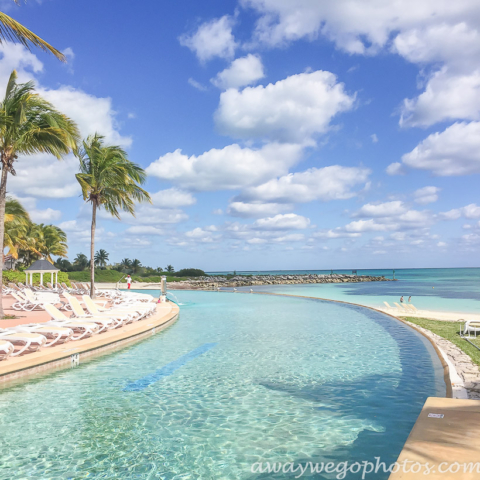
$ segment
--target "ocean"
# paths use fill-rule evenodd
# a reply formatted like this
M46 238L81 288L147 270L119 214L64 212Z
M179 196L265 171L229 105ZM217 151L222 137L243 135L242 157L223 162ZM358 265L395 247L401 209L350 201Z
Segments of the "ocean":
M480 313L480 268L449 268L429 269L391 269L357 270L358 275L384 276L391 279L395 276L396 282L385 282L333 284L272 285L254 287L258 291L268 291L276 293L285 293L352 302L375 307L383 306L384 300L389 303L398 302L402 295L407 302L409 296L413 296L411 302L419 309L451 312ZM283 275L306 274L330 274L331 270L283 270L281 271L237 271L237 275ZM333 270L333 273L346 273L351 274L353 270ZM209 272L209 275L233 273L234 272Z

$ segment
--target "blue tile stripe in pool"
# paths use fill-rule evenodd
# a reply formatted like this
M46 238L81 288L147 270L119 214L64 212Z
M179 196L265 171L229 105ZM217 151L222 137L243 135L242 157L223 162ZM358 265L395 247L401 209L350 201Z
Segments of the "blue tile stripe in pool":
M160 380L173 374L178 369L190 361L203 354L218 344L216 343L207 343L197 348L162 367L151 374L131 383L127 384L123 391L141 391Z

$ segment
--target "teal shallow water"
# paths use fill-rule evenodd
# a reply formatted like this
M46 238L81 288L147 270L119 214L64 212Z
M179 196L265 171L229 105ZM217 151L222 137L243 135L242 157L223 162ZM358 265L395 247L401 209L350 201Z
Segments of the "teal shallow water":
M398 302L402 295L406 300L412 295L412 302L417 308L427 310L451 312L480 313L480 268L459 268L457 269L405 269L395 270L396 282L379 282L352 284L340 284L280 285L255 287L255 290L317 297L344 301L377 307L384 307L383 302L387 301L391 306L393 302ZM392 279L393 270L358 270L358 275L382 275ZM308 273L307 271L297 271L293 272L264 272L274 274L295 274ZM331 271L313 271L309 273L325 274ZM352 271L342 270L335 273L352 273Z
M445 394L440 363L429 343L408 327L382 314L357 307L348 307L326 302L269 296L202 292L175 292L182 306L180 320L167 330L125 350L66 371L43 376L0 392L0 479L82 479L86 478L145 479L245 479L260 478L250 472L251 464L260 461L339 461L372 460L375 455L388 463L395 460L427 396ZM128 389L129 385L141 385L139 389ZM372 478L388 478L383 474Z

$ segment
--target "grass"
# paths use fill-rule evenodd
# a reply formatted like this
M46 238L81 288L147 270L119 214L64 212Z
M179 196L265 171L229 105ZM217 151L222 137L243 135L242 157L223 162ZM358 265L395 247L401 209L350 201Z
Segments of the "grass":
M429 330L434 333L448 340L457 346L473 359L471 360L476 364L480 366L480 351L467 342L467 341L460 337L459 332L460 328L463 324L463 322L456 322L440 321L422 318L402 317L404 319L414 324ZM470 338L469 340L474 344L480 348L480 337L476 338Z

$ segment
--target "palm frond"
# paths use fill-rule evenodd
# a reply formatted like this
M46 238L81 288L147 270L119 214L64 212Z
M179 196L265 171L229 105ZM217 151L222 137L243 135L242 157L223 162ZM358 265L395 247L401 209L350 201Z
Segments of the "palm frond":
M52 54L61 61L66 63L65 55L52 46L37 35L9 16L2 12L0 12L0 44L9 41L21 43L23 45L29 50L32 45Z

